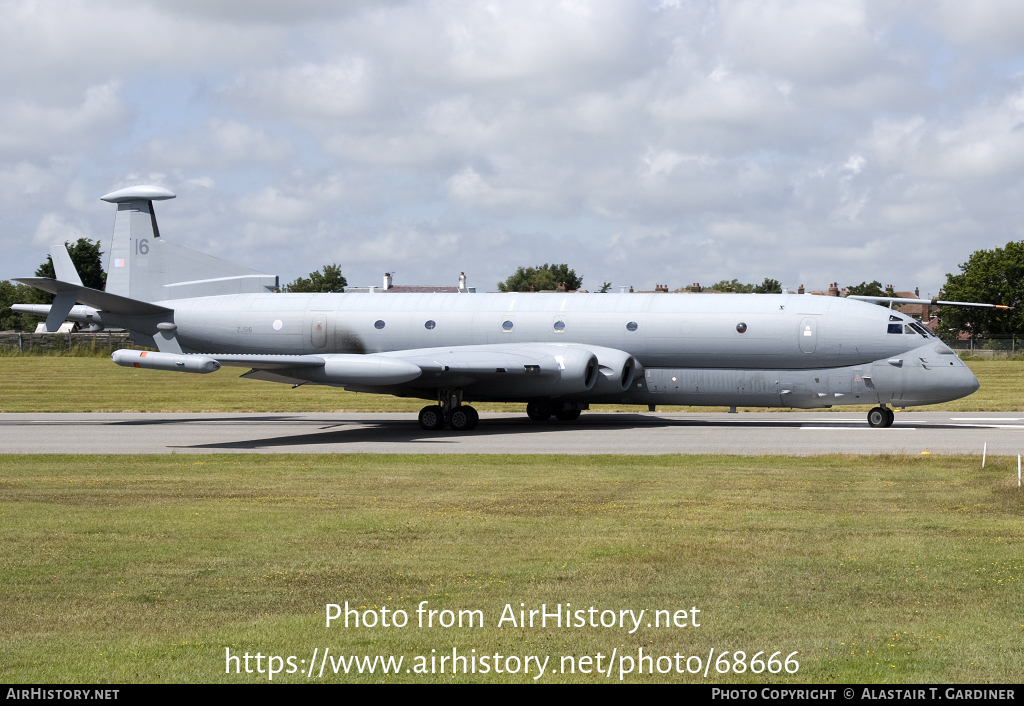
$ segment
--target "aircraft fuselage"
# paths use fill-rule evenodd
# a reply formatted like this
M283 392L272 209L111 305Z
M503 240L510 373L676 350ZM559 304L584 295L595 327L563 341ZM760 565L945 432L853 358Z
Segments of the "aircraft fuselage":
M962 362L937 339L911 328L911 318L883 307L845 299L810 295L674 294L259 294L255 293L158 302L173 309L179 342L189 352L268 354L368 354L436 348L546 343L599 346L627 352L643 366L643 373L627 391L585 393L561 398L641 404L732 405L819 407L841 404L887 403L900 407L956 399L977 390L978 382ZM537 395L510 380L508 384L465 385L468 399L528 399ZM403 394L426 397L435 394L429 379L410 384ZM298 371L295 377L321 383L312 373Z

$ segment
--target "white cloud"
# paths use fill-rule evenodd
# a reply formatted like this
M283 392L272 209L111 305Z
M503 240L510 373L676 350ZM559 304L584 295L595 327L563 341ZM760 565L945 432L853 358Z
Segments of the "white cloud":
M46 214L41 218L33 236L34 243L47 247L51 245L66 242L76 242L79 238L95 239L91 231L82 224L71 223L60 214L51 212Z
M262 129L235 120L212 118L201 128L169 136L155 138L140 146L140 150L145 153L147 161L169 167L186 167L214 169L226 169L242 165L285 163L294 157L294 151L288 140L271 136Z
M179 200L158 206L161 228L169 239L294 277L334 260L351 272L398 269L406 283L465 270L484 288L520 265L564 260L594 279L643 285L770 277L810 285L878 279L896 282L953 270L973 250L1024 237L1019 196L1024 168L1024 96L1018 76L1022 32L1015 3L1005 4L839 2L491 2L302 3L86 2L14 2L0 31L0 202L5 206L4 277L22 273L41 259L34 238L67 229L108 234L113 212L97 196L132 183L159 183L178 192ZM887 257L897 242L914 260Z
M64 152L80 153L89 149L127 122L128 112L120 99L118 82L108 82L104 84L90 86L75 105L54 105L29 99L0 96L0 160L38 157L41 146L45 145L50 156Z

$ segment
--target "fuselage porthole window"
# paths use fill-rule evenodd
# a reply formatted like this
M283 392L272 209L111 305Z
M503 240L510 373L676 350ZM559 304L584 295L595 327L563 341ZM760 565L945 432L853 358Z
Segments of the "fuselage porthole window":
M561 332L565 330L566 325L564 321L556 321L553 326L554 330L558 332Z
M431 320L429 320L424 323L426 329L430 330L435 329L436 325L435 321Z
M741 322L737 324L736 329L738 333L743 334L747 329L747 325L743 322Z
M631 332L633 332L637 330L639 325L635 322L628 322L626 325L627 330Z
M374 327L379 330L379 329L383 329L385 326L385 322L382 320L378 320L374 323Z
M505 320L502 324L502 329L505 331L511 331L513 328L513 322L509 320Z
M902 334L903 332L902 324L888 324L888 334Z

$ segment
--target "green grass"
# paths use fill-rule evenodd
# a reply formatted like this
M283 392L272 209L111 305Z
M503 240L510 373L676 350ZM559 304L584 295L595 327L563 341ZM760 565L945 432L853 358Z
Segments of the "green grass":
M812 457L636 456L174 455L168 456L0 456L0 679L7 682L260 682L266 675L225 675L225 651L310 657L315 647L339 654L405 656L460 653L551 656L554 668L560 655L628 653L707 655L709 650L798 653L797 675L664 676L627 676L625 681L764 682L1019 682L1024 646L1022 492L1016 488L1016 459L991 458L983 471L977 458L949 456ZM521 603L619 610L700 608L700 627L627 630L495 627L504 605ZM488 620L484 629L324 627L324 605L344 604L414 612L421 600L434 609L481 609ZM328 665L323 681L452 681L451 675L333 676ZM612 676L547 674L543 681L617 682L617 663ZM459 676L454 681L531 681L532 674ZM280 675L274 681L309 682L303 674Z
M215 373L203 375L125 368L114 365L107 356L0 356L0 412L416 412L425 404L424 400L346 392L340 389L306 385L293 389L287 385L238 378L244 369L226 367ZM953 411L1024 411L1024 361L989 361L975 360L968 363L981 383L981 389L970 397L942 405L923 408ZM523 404L476 404L480 411L523 411ZM594 405L594 411L646 411L646 406L615 405ZM724 408L658 406L660 411L720 411ZM870 405L851 407L834 407L833 411L868 410ZM761 411L765 408L745 408L751 411Z

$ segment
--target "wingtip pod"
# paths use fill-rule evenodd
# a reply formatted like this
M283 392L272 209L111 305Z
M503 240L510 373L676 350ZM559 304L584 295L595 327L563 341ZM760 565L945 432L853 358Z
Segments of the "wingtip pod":
M115 364L125 367L130 367L196 373L210 373L220 369L220 363L211 357L200 355L164 353L159 352L120 349L113 352L111 358Z

